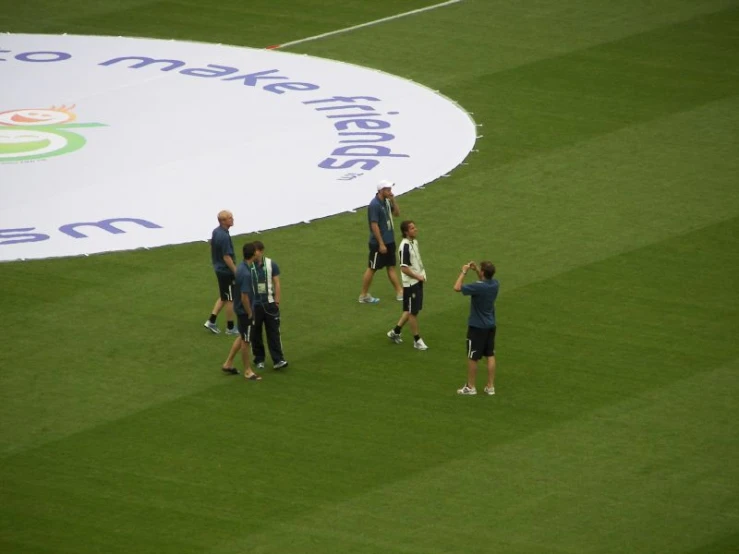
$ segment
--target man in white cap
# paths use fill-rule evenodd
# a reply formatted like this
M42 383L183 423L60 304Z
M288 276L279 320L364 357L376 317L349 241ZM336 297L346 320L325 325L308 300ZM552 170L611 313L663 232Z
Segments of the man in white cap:
M387 269L388 277L395 290L397 300L403 300L403 291L396 272L396 257L394 233L393 216L400 216L400 211L392 189L394 182L384 180L377 183L377 193L368 206L369 246L369 258L368 267L363 276L361 292L358 299L360 303L373 304L379 302L379 298L371 296L369 291L375 272L383 267Z

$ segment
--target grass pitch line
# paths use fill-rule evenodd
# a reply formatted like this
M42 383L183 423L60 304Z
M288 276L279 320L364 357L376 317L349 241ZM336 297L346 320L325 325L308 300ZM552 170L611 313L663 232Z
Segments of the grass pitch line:
M365 23L343 29L337 30L310 37L272 46L268 46L267 49L274 49L283 48L307 42L316 40L366 27L416 14L461 2L463 0L448 0L448 1L402 13Z

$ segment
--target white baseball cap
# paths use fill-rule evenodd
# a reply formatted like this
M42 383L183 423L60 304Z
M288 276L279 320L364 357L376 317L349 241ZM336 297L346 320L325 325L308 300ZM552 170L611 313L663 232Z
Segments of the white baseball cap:
M396 184L392 181L387 180L383 180L378 182L377 187L377 191L379 191L385 188L391 188Z

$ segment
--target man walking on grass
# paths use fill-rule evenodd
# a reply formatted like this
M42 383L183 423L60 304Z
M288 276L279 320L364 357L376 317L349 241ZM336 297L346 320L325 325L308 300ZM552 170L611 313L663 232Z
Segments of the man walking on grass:
M243 248L244 261L237 267L235 283L233 287L234 309L237 318L238 330L239 335L234 341L227 358L222 367L222 372L230 374L237 374L238 370L233 365L236 354L240 351L244 367L244 377L248 380L258 381L262 378L251 369L250 348L254 317L254 299L256 288L256 270L254 266L255 248L253 243L246 243Z
M400 211L392 190L394 183L389 181L380 181L377 185L377 193L368 206L369 244L369 257L368 266L363 276L361 292L359 296L359 302L366 304L376 304L380 299L370 295L369 290L376 271L382 268L386 268L389 279L395 290L397 300L402 300L403 292L395 270L396 258L393 225L393 216L400 216Z
M388 331L387 336L397 344L402 343L401 333L404 325L408 322L414 337L414 348L418 350L427 350L427 346L419 334L418 315L423 306L423 289L426 278L426 271L420 253L417 237L418 229L413 221L407 220L401 223L401 230L403 237L398 250L403 288L403 312L395 328Z
M227 210L223 210L217 214L219 226L213 230L210 243L211 255L211 261L217 278L219 294L208 320L204 323L204 327L216 335L221 332L216 323L217 316L225 306L227 322L226 335L237 335L238 331L234 327L233 299L231 291L236 271L234 251L233 245L229 230L234 224L233 214Z

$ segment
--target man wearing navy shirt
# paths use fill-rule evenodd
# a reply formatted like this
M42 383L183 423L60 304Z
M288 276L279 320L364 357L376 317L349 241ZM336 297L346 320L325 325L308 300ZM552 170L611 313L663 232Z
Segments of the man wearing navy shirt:
M395 290L397 300L403 301L403 290L401 286L395 269L396 259L393 218L400 215L400 211L392 190L394 183L390 181L380 181L377 185L377 193L368 206L369 246L369 262L362 279L362 288L359 298L359 303L376 304L380 300L370 295L369 291L375 272L383 267L387 269L388 277Z
M284 358L282 347L280 327L280 308L281 294L280 269L277 263L264 255L265 245L260 241L254 241L256 251L254 264L256 271L256 294L254 298L254 309L255 313L252 346L255 364L258 369L264 368L265 356L265 349L262 334L262 328L264 327L266 334L268 346L274 369L281 369L287 367L288 363Z
M210 242L211 252L211 261L218 281L219 296L208 320L204 323L205 327L215 334L221 333L216 323L217 316L224 307L226 308L227 326L226 334L235 335L239 333L234 327L233 299L231 293L231 289L236 271L234 249L229 230L233 225L234 221L233 214L229 211L223 210L217 214L219 226L213 230L212 237Z
M228 356L222 367L223 372L231 374L237 374L238 370L232 366L236 355L240 351L244 366L244 375L246 379L258 381L262 378L252 370L250 359L250 344L252 340L252 333L254 317L254 300L256 293L256 270L254 266L255 250L254 243L246 243L243 248L244 261L237 268L233 290L233 307L238 323L238 336L233 343Z
M470 314L468 320L467 345L467 359L468 373L466 385L456 391L461 395L476 395L476 377L478 362L483 356L487 358L488 380L483 392L489 395L495 395L494 382L496 365L495 354L495 339L496 331L495 302L497 298L499 289L499 281L493 278L497 268L489 261L482 261L479 268L472 261L464 265L454 285L454 290L470 297ZM471 268L478 275L478 279L475 283L463 285L464 277Z

